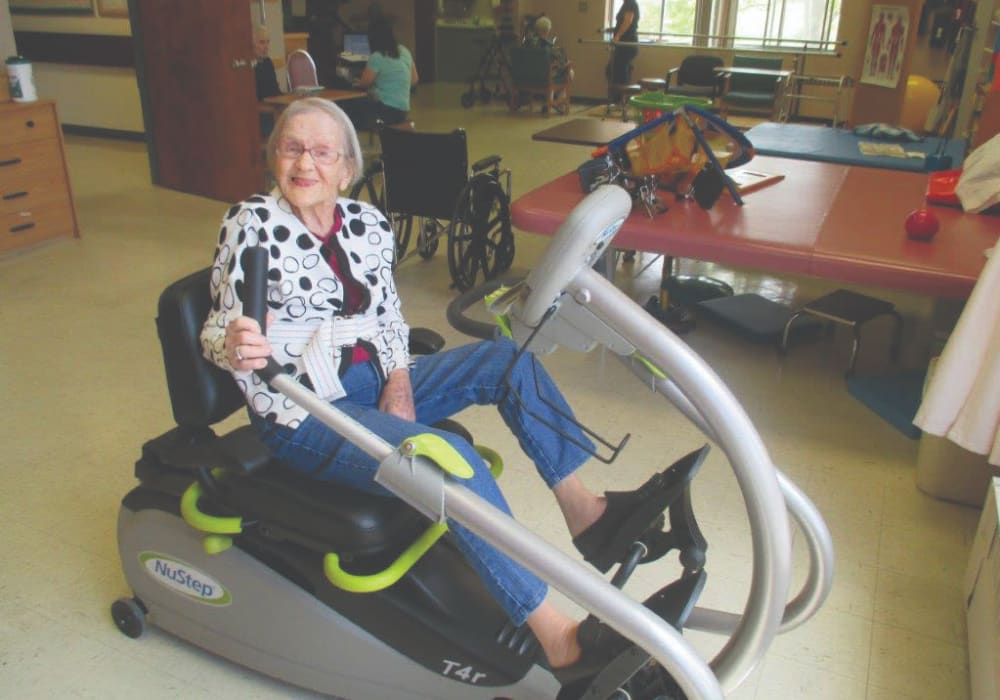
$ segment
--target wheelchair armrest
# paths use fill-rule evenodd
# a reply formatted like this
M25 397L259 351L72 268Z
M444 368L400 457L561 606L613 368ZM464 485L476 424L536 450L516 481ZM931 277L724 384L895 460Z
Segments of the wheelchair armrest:
M444 346L445 342L444 338L436 332L427 328L411 328L409 338L409 348L411 354L426 355L432 354L437 352Z
M502 159L500 155L492 155L479 160L472 164L471 169L472 167L473 172L477 173L488 168L499 164Z
M251 425L245 425L216 439L195 442L185 441L178 441L171 444L160 444L153 448L153 455L162 465L172 468L188 470L195 473L201 470L221 467L241 475L249 474L261 468L270 462L271 458L269 450L260 440Z
M667 70L666 81L668 88L674 78L674 77L678 75L680 68L678 65Z

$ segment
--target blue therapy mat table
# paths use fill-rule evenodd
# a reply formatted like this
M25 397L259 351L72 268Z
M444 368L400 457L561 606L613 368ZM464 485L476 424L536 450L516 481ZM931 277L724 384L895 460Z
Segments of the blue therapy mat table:
M852 131L824 126L766 122L750 128L745 134L753 145L757 154L796 159L916 172L927 172L923 158L909 157L873 156L865 155L859 150L858 142L899 143L906 152L935 153L943 140L935 137L927 137L917 142L901 142L883 141L855 135ZM953 168L959 168L963 160L965 144L963 140L952 140L947 144L944 153L951 156Z

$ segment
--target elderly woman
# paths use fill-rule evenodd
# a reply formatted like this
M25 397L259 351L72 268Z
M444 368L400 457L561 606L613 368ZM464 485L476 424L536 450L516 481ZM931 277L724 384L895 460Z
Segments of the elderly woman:
M312 478L389 496L373 479L377 466L374 460L258 379L251 370L263 368L270 355L295 379L393 445L417 433L434 432L450 442L476 471L466 485L505 512L510 510L483 460L466 440L428 426L473 404L494 404L553 493L578 548L588 560L606 555L612 535L624 529L641 534L654 518L638 524L634 514L649 502L649 489L598 496L586 489L574 472L587 460L587 440L569 417L570 411L552 381L530 353L520 355L510 340L485 341L415 359L408 356L408 334L392 273L394 237L386 218L373 206L341 196L362 170L362 154L354 127L339 107L316 97L295 101L279 118L266 149L277 185L270 194L253 196L229 209L222 222L211 279L213 306L201 334L206 357L231 373L246 396L251 423L266 444L288 467ZM538 639L552 668L561 679L590 676L610 653L625 648L622 638L592 620L585 628L547 602L544 582L454 521L449 524L458 547L515 624L527 623ZM269 251L267 300L270 311L266 337L255 320L243 315L244 274L239 262L245 246L265 245ZM508 386L502 379L513 361Z

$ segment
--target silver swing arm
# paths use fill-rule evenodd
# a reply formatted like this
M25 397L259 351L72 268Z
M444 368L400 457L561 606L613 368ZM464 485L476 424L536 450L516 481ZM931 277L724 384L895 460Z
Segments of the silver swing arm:
M519 286L498 297L490 308L496 314L507 314L514 339L539 354L561 345L586 352L599 343L629 362L644 379L649 379L726 453L744 496L751 527L753 566L750 595L742 615L696 608L687 626L732 635L711 665L726 691L736 688L755 667L777 632L793 628L815 613L828 594L832 584L833 564L832 540L821 516L805 495L776 470L758 434L742 407L714 371L683 342L591 267L607 249L631 208L630 196L619 187L603 186L594 191L571 212L539 262ZM790 535L787 516L789 509L805 533L810 553L810 573L802 592L786 606L791 564Z

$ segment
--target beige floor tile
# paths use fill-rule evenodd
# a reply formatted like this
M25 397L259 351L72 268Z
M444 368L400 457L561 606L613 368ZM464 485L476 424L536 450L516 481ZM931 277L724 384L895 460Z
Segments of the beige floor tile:
M961 645L944 642L897 627L876 623L873 631L871 665L869 679L869 687L929 700L958 700L967 698L969 694L966 656Z
M865 680L835 674L823 667L784 658L770 657L764 661L757 690L756 697L761 700L771 700L799 698L809 698L813 700L861 700L865 694Z
M875 600L874 621L890 626L902 628L916 634L933 638L959 646L965 645L966 636L964 599L961 579L943 581L933 578L922 578L884 568L879 570Z

